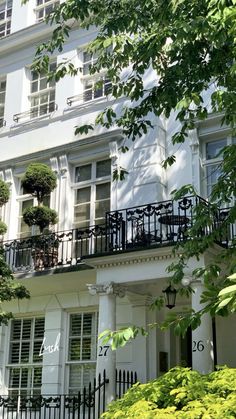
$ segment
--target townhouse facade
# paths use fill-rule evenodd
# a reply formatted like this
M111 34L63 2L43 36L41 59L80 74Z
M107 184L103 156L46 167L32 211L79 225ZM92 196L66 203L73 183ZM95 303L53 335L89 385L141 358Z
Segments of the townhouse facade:
M177 128L174 116L169 119L151 117L154 128L133 143L129 143L118 128L107 130L98 126L90 135L75 135L75 126L92 123L105 106L112 104L117 111L129 103L128 98L114 100L109 93L110 82L104 72L95 77L89 76L89 65L97 58L86 52L86 46L95 35L95 30L85 31L76 26L62 53L52 57L49 68L53 71L55 64L70 60L81 69L76 77L66 76L56 84L47 80L46 75L31 70L35 47L50 36L52 28L44 23L44 18L57 5L56 1L30 0L23 6L19 0L0 0L0 176L10 186L11 194L9 202L1 209L1 218L9 227L3 239L6 258L15 275L30 291L30 300L14 301L3 306L14 313L14 319L0 330L0 395L20 396L75 394L105 370L109 380L107 401L115 397L115 368L136 372L141 383L154 378L176 365L190 366L206 373L216 364L236 365L235 349L236 339L233 333L234 318L212 320L207 314L200 327L184 338L176 337L171 329L162 333L158 328L152 329L147 338L139 337L115 352L96 338L105 329L115 329L133 324L144 327L153 322L162 322L169 310L167 306L158 311L149 309L150 304L166 287L168 265L175 260L172 251L173 244L184 239L184 232L191 223L193 207L202 199L207 199L218 175L219 149L234 141L227 128L221 127L219 116L213 115L190 134L189 142L174 150L171 137ZM59 222L44 237L39 250L34 239L38 232L24 223L22 216L23 210L34 203L32 196L25 194L21 184L22 177L31 161L46 163L57 174L57 187L48 198L49 206L58 212ZM200 308L200 294L203 288L201 281L192 284L195 292L190 299L184 299L177 295L174 311L180 312L189 307ZM191 269L206 265L227 242L223 241L199 260L191 259L185 280L186 285L192 281ZM172 202L170 191L191 182L200 196ZM119 166L126 168L128 172L125 181L112 181L112 173ZM177 163L165 172L161 162L174 151L177 156ZM151 69L144 75L147 86L155 82L155 75ZM124 143L129 145L130 152L123 154L120 148ZM102 82L96 89L97 78ZM236 232L232 229L230 239Z

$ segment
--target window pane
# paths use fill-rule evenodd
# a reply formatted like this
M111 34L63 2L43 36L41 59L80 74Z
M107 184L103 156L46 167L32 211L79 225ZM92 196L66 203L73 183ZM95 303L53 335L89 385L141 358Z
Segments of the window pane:
M39 319L35 319L35 325L34 338L39 338L43 339L44 335L44 325L45 321L44 318L37 318Z
M24 318L23 323L22 338L25 339L30 339L31 333L31 320L29 319L25 319Z
M12 338L13 340L17 340L20 339L21 335L21 320L14 320L14 322L12 324Z
M97 219L101 218L105 219L105 215L110 209L110 199L107 200L101 201L100 201L96 203L95 214L95 218Z
M90 164L79 167L76 167L75 172L75 182L80 182L88 180L92 179L91 178L91 164Z
M90 202L90 194L91 188L89 187L85 188L82 188L77 190L76 193L76 203L78 204L88 202Z
M80 360L81 341L81 339L80 338L74 338L70 340L69 355L69 360Z
M111 163L110 159L102 161L98 162L97 161L96 168L96 178L104 177L105 176L109 176L111 173Z
M82 360L90 360L91 358L91 338L83 338L82 349Z
M90 220L90 203L82 205L80 205L75 207L74 216L74 222L76 223L80 223L84 221Z
M211 159L216 158L218 154L222 149L224 147L227 145L227 140L225 139L220 139L222 140L213 141L206 143L206 159Z
M221 173L220 166L217 164L213 165L211 165L207 166L206 170L206 174L207 180L206 178L207 188L207 194L208 196L211 194L212 188L216 183Z
M77 315L71 315L70 333L70 335L75 335L80 336L81 332L81 315L75 314Z
M34 368L33 386L34 387L41 387L42 377L42 368Z
M106 183L99 185L96 186L96 200L98 200L105 199L110 197L110 182L108 183Z
M30 342L22 342L21 351L21 358L20 362L23 363L28 363L29 361L30 346Z

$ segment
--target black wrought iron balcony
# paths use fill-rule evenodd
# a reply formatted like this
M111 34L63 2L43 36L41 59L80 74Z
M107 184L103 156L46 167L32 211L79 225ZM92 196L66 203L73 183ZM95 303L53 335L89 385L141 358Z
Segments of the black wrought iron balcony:
M177 201L171 200L113 211L106 213L106 219L104 225L96 225L84 228L80 228L59 232L9 241L3 243L6 260L14 272L21 271L40 271L63 266L76 266L85 258L122 252L135 251L155 247L169 246L190 239L188 232L193 222L196 207L200 205L210 211L210 203L197 196L190 196ZM210 214L210 221L206 227L200 226L197 233L199 237L206 236L218 229L227 218L230 209L215 209ZM215 241L222 246L228 247L236 236L236 224L229 224L224 234L218 235Z

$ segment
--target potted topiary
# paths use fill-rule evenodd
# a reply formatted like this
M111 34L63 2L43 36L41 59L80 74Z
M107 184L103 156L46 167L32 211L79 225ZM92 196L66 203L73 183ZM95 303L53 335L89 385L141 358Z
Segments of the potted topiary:
M1 207L8 202L10 195L10 191L9 187L4 181L0 179L0 207ZM2 236L6 233L7 229L7 225L1 220L0 221L0 235L2 240Z
M55 238L55 234L48 233L48 227L57 223L58 219L57 212L44 204L44 201L56 187L57 183L57 179L55 174L47 165L40 163L31 163L28 167L22 181L22 186L26 193L30 194L37 199L37 206L27 207L23 213L24 222L29 226L39 226L40 235L34 236L33 241L34 249L32 250L32 254L35 260L35 267L39 269L47 267L54 266L57 260L58 246L58 242ZM42 233L47 233L43 236Z

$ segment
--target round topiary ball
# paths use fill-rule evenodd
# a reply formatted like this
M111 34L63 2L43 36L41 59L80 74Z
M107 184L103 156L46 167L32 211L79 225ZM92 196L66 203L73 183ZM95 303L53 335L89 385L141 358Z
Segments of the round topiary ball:
M32 226L35 225L39 226L40 232L42 233L44 229L50 225L55 225L58 221L57 213L56 211L45 206L42 206L38 207L32 207L26 208L24 212L23 213L23 217L24 221L28 226Z
M0 207L1 207L6 203L8 202L10 195L10 191L9 187L4 181L0 179Z
M43 203L43 198L48 195L56 188L57 182L57 178L55 174L51 169L51 168L44 164L40 163L31 163L28 167L24 176L22 180L22 185L26 192L36 197L39 203Z

